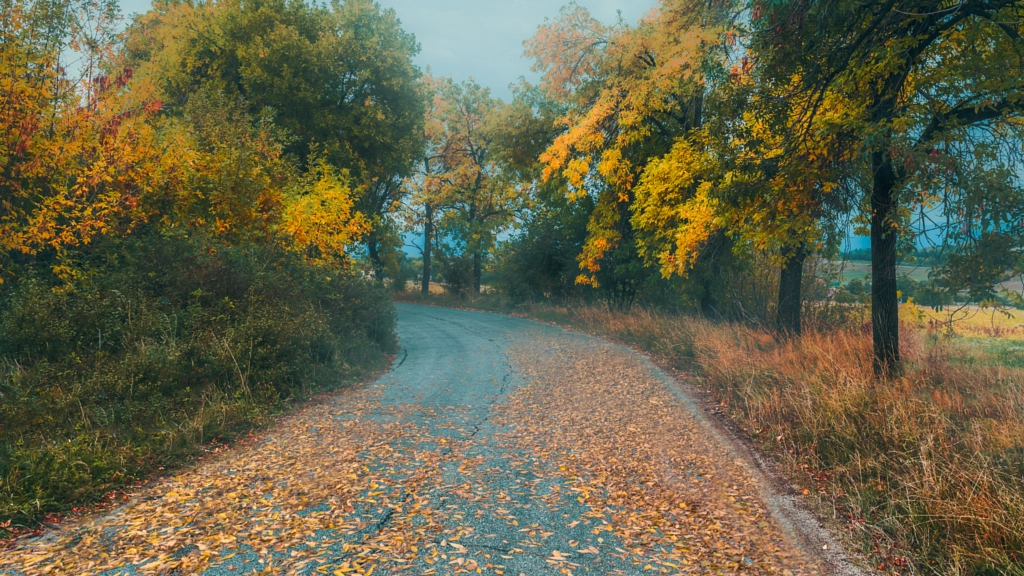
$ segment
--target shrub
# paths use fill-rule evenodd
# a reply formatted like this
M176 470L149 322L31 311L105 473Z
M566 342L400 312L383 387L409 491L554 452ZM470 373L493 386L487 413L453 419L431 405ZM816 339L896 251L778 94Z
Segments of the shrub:
M313 269L291 255L268 248L231 248L190 240L155 236L106 243L83 257L82 274L69 285L32 273L7 286L0 293L0 472L0 519L26 525L47 514L90 502L157 469L181 462L211 440L228 438L263 423L290 400L338 386L384 365L385 355L396 347L394 311L384 290L341 271L330 273Z

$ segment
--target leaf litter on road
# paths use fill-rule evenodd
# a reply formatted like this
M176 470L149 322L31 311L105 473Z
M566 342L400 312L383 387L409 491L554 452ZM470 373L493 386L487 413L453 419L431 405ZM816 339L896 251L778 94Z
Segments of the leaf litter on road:
M636 354L612 344L545 328L516 339L506 355L521 384L487 404L437 407L383 401L382 383L349 390L288 417L260 443L230 452L144 489L124 508L21 544L0 557L0 574L170 574L390 574L662 574L814 574L817 568L796 550L769 514L755 481Z

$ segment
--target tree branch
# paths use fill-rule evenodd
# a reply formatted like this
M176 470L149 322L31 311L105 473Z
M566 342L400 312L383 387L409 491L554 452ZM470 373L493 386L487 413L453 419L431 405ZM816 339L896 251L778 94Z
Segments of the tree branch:
M993 105L978 107L969 107L965 106L954 108L944 113L934 116L932 120L922 133L917 142L917 146L927 143L937 134L941 132L951 125L966 126L994 119L1011 114L1015 112L1024 113L1024 99L1011 100L1006 97Z

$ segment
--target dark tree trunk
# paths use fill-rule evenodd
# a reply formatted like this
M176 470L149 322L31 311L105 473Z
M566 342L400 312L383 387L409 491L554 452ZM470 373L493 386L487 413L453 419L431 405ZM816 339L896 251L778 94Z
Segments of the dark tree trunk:
M699 301L700 314L708 319L721 317L717 281L722 277L722 265L721 260L723 252L729 249L726 236L721 231L710 239L703 253L705 269L700 271L700 280L702 291Z
M433 227L433 207L429 204L425 204L425 211L424 237L423 252L423 263L422 284L421 289L424 296L429 295L429 291L431 279L431 258Z
M874 357L874 368L876 375L883 377L898 375L902 370L899 346L899 308L897 282L897 247L898 235L891 222L896 209L896 173L888 150L876 150L872 153L873 185L871 200L872 217L871 228L872 271L872 318Z
M379 251L379 243L376 235L371 232L371 233L367 239L367 245L368 255L374 270L375 278L377 281L382 282L385 277L384 266Z
M474 252L473 257L473 292L475 295L480 294L481 290L482 262L482 256L481 251L478 247Z
M799 336L802 331L802 322L801 318L802 306L802 288L804 263L809 255L805 245L801 244L798 248L790 248L785 251L786 260L782 267L780 278L778 305L778 331L784 335Z

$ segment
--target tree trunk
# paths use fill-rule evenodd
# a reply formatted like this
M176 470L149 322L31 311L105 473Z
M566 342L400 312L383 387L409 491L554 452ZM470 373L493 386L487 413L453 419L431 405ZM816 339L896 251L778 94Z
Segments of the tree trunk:
M806 245L801 244L796 248L786 248L784 255L786 259L781 271L779 288L778 307L778 329L780 333L790 336L799 336L802 331L802 322L801 318L802 306L802 285L804 264L808 256Z
M874 357L874 369L877 376L886 377L900 374L902 369L899 345L899 307L897 283L897 247L898 235L891 222L896 209L896 173L888 150L876 150L872 153L873 185L871 200L872 215L871 230L872 272L872 318Z
M433 207L428 203L425 207L424 242L423 247L423 263L422 284L421 289L424 296L429 295L429 291L431 279L431 258L433 227Z
M378 240L375 234L371 232L367 240L368 255L374 270L375 279L382 283L385 277L384 266L379 253L379 249Z
M481 290L482 260L481 250L478 248L474 251L473 258L473 291L475 295L480 294Z

